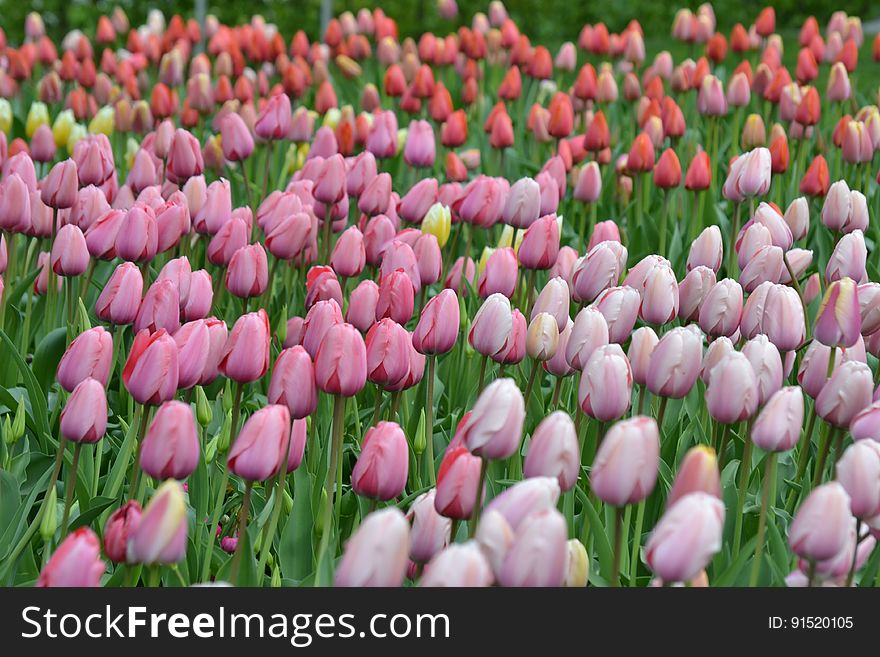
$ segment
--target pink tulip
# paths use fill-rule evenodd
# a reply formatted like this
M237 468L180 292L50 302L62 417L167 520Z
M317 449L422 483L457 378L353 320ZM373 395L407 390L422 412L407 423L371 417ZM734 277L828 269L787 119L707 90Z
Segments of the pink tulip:
M164 328L151 334L146 328L136 335L122 373L123 382L134 399L142 404L157 405L172 398L177 390L178 374L177 348L174 341Z
M602 187L602 182L601 173L597 162L592 161L586 163L580 170L574 187L573 194L575 199L585 203L594 203L598 201L601 195Z
M436 151L434 131L430 123L424 120L414 121L410 123L404 148L404 161L410 166L418 168L431 168L434 163Z
M367 182L358 199L358 209L366 215L372 217L382 215L388 211L391 200L392 184L391 176L386 172L380 172Z
M710 414L718 423L731 424L751 417L757 409L758 401L757 383L754 370L747 357L739 352L734 351L727 354L710 370L705 399Z
M103 532L103 545L105 554L111 562L123 564L127 562L127 544L140 522L142 510L137 501L131 500L112 513L108 519Z
M588 360L581 376L578 393L580 408L586 414L600 421L607 422L621 417L630 406L633 380L629 362L618 344L610 344L597 347Z
M526 229L540 217L540 187L534 179L526 177L517 181L512 185L503 210L502 220L507 224L516 228Z
M394 239L387 247L382 257L379 279L381 280L393 272L398 269L402 269L410 279L415 294L419 293L421 289L421 276L415 255L411 247L403 241Z
M346 321L362 332L366 332L375 323L376 309L379 293L379 288L373 280L365 279L349 295L349 306L346 313Z
M637 502L647 497L653 488L658 474L660 441L658 427L653 419L643 416L638 416L631 419L618 422L611 427L600 445L593 464L590 477L591 488L599 498L609 504L620 506Z
M161 405L156 412L140 448L140 467L150 476L158 480L162 480L171 478L180 480L184 479L194 472L198 463L200 451L198 431L192 409L189 405L176 401L168 401Z
M825 295L820 306L816 320L814 334L815 339L828 346L852 347L856 342L860 334L861 318L858 296L858 290L854 281L848 276L831 283L826 290Z
M361 452L352 471L352 488L357 494L385 501L393 499L403 493L408 475L409 454L407 441L402 429L395 422L381 422L367 430L361 444Z
M51 266L56 275L67 277L73 277L81 275L87 270L89 262L89 254L84 236L79 227L71 224L65 224L58 232L53 243L50 258Z
M211 238L206 250L206 254L208 261L215 265L228 266L237 250L247 247L249 231L245 222L238 218L231 218L220 226ZM275 245L274 238L271 244Z
M717 282L709 291L704 299L699 311L699 326L707 335L715 337L732 335L739 329L743 310L743 297L742 288L738 282L728 278Z
M558 479L561 490L566 491L570 489L576 484L580 469L580 450L574 425L568 414L557 410L542 420L534 431L524 463L523 472L525 477L554 476Z
M450 540L451 520L439 514L435 508L436 489L432 489L420 495L411 504L406 516L411 525L410 559L417 563L426 563L447 546Z
M205 372L211 352L211 337L207 322L203 320L196 320L182 325L173 335L178 351L178 388L183 389L188 389L200 382Z
M342 557L336 570L335 585L341 587L380 587L401 586L406 574L410 537L409 525L402 512L396 508L390 507L368 514L346 544Z
M504 586L562 586L567 570L567 528L564 516L555 509L545 509L529 516L521 523L505 556L499 574L499 582Z
M570 297L568 285L562 278L557 277L550 279L538 295L532 307L531 319L542 313L548 313L553 317L559 330L563 330L569 321L569 313Z
M740 324L740 330L744 338L748 339L760 334L765 334L781 352L796 350L803 342L806 330L803 310L797 294L793 289L787 286L765 282L760 285L749 295L744 307Z
M815 488L797 510L789 530L789 543L793 551L803 559L814 561L823 561L832 558L844 548L852 517L850 510L850 498L843 486L836 481Z
M609 343L609 335L608 326L604 316L594 306L588 306L580 311L574 320L571 332L566 348L566 359L570 366L578 370L584 370L591 356L596 349Z
M476 542L471 541L463 544L454 544L438 552L426 566L419 585L423 587L490 587L494 579L491 567L483 552Z
M451 443L444 456L438 471L436 493L434 504L436 511L444 517L461 520L470 518L476 498L480 475L481 465L481 459L473 454L463 445L453 448ZM469 414L465 415L459 426L464 424Z
M178 128L174 133L166 165L166 176L171 182L182 184L192 177L202 175L204 168L204 163L199 142L193 135L184 129Z
M838 366L821 390L816 398L815 411L821 418L836 426L846 428L857 413L870 405L872 401L872 393L873 389L871 371L865 363L857 361L847 361Z
M331 326L326 333L315 356L315 367L316 383L319 389L329 394L352 396L362 389L366 381L367 362L364 341L360 334L352 325L343 323Z
M268 369L270 340L271 336L268 317L264 309L246 314L239 317L226 341L218 367L219 371L229 378L240 383L254 382L262 377Z
M459 302L454 291L446 289L428 301L421 313L413 334L412 341L414 347L421 353L428 355L447 353L453 348L458 337L460 318Z
M686 396L693 387L699 375L702 359L702 337L699 332L687 327L677 327L664 334L652 351L648 363L646 378L647 387L654 395L679 399Z
M572 273L572 284L574 295L580 300L586 302L592 302L602 291L611 287L617 283L620 275L620 263L626 261L627 251L619 242L608 241L600 243L590 249L586 255L575 263Z
M397 269L382 277L379 286L379 293L376 306L376 319L378 320L389 317L403 326L412 318L414 306L414 291L411 281L403 269Z
M490 356L496 363L508 365L520 363L525 356L526 344L526 337L528 328L525 318L518 309L514 309L511 314L511 330L501 349Z
M757 417L752 427L751 438L756 445L766 451L786 451L791 449L799 442L804 413L803 392L796 386L788 386L780 389L771 396Z
M273 404L260 409L247 419L230 449L228 460L228 466L231 472L249 481L266 481L280 471L285 454L289 449L289 443L291 428L291 419L287 406Z
M169 279L156 281L148 290L140 306L134 322L135 333L145 329L152 333L160 329L165 329L169 334L173 334L180 326L180 305L177 285Z
M867 278L866 271L867 249L863 232L857 229L842 236L835 246L825 269L825 280L829 282L839 280L844 277L848 277L856 281L860 281Z
M512 297L515 291L518 277L518 265L515 252L510 246L493 251L488 258L484 268L477 282L477 290L479 295L485 298L498 293L508 298Z
M224 116L220 126L221 134L221 142L224 158L229 161L242 161L248 158L254 150L254 141L250 131L240 116L233 111Z
M474 316L468 336L468 341L477 352L485 356L491 356L503 348L513 328L513 324L510 301L504 295L496 293L489 296Z
M229 263L225 279L226 287L233 295L244 298L259 296L265 291L268 285L268 265L265 251L261 244L252 244L238 249L233 255Z
M271 404L281 404L286 405L294 419L304 418L312 414L317 406L317 390L315 384L314 367L310 357L303 347L298 345L291 348L285 349L281 352L275 362L268 392L268 399Z
M519 264L528 269L549 269L555 263L559 250L559 224L557 218L554 214L548 214L538 219L527 228L517 253Z
M210 311L213 301L213 293L211 277L206 270L193 271L190 280L190 288L186 305L182 310L183 320L190 321L206 317Z
M106 394L103 385L98 381L92 378L86 378L77 385L68 399L60 415L60 431L62 436L71 441L78 443L97 443L105 434L108 414Z
M206 188L204 201L196 212L190 208L194 226L197 232L216 235L220 230L232 217L232 207L231 186L228 180L222 178L213 182Z
M72 159L68 159L54 165L44 181L41 190L41 198L44 204L55 209L64 209L72 207L76 203L79 184L76 162Z
M150 261L155 257L158 247L158 229L155 214L152 208L146 205L135 204L126 214L117 234L115 248L119 257L125 260L136 262Z
M698 445L688 450L680 464L666 501L666 509L670 508L679 500L692 493L700 492L708 494L721 500L720 472L719 474L718 463L714 449L704 445Z
M142 513L140 520L130 537L127 548L127 564L169 564L179 562L186 555L188 526L186 505L182 486L178 481L169 480L160 486Z
M115 172L112 147L107 136L103 134L94 134L85 137L77 142L73 150L73 159L75 163L80 185L86 186L92 184L100 187L111 178Z
M692 321L698 318L702 305L710 290L717 282L715 273L707 267L699 266L690 270L679 284L679 304L678 317L684 321Z
M410 371L410 337L407 331L399 324L388 318L385 318L372 325L366 335L365 342L367 365L367 379L387 389L392 388L399 388L404 382Z
M70 393L82 381L88 378L96 379L105 387L109 377L113 353L113 340L111 334L103 328L99 326L84 331L71 342L60 359L56 374L57 380L62 387Z
M723 245L720 230L717 226L709 226L702 231L695 241L693 241L690 247L687 263L688 271L700 265L706 266L717 273L720 268L723 256Z
M92 530L87 527L80 527L68 536L55 551L41 571L35 586L45 588L68 587L99 587L106 567L100 556L100 541Z
M665 582L689 581L699 575L716 553L720 551L724 524L724 506L717 497L701 492L694 492L681 498L667 510L654 529L646 545L646 561L651 570Z
M301 343L314 361L314 359L326 333L330 327L343 322L342 314L339 304L333 299L317 301L309 310L303 323Z
M488 459L503 459L512 455L518 447L521 439L525 412L523 395L512 379L496 379L482 391L475 404L470 418L463 428L462 433L465 445L476 455Z
M860 440L849 446L840 457L836 465L836 480L843 486L850 498L850 509L853 515L859 518L871 518L880 514L880 445L872 440Z

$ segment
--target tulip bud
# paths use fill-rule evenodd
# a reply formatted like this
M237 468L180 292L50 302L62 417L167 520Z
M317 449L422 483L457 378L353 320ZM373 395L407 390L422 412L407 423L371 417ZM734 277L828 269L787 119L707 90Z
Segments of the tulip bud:
M287 407L275 404L264 407L249 417L243 426L230 450L228 458L228 466L231 472L249 481L266 481L280 471L285 454L289 449L289 442L291 430L291 418Z
M537 315L529 325L526 337L526 351L531 358L540 361L548 361L555 353L558 345L559 331L555 318L548 313L542 312Z
M855 344L860 334L861 318L858 296L858 292L855 282L848 276L831 283L827 288L816 318L814 334L815 339L828 346L834 347L838 346L850 347Z
M757 409L758 401L757 383L754 371L747 357L741 353L733 351L722 358L710 371L706 394L706 402L710 415L717 421L723 424L731 424L751 417Z
M102 439L106 431L107 417L107 403L105 390L100 382L92 378L86 378L75 387L61 413L60 422L60 429L62 436L74 442L95 443Z
M618 422L611 427L605 436L597 452L590 475L590 485L595 494L606 503L618 506L639 502L647 497L654 488L658 472L660 440L657 424L652 418L641 416Z
M870 405L872 400L872 379L870 370L865 363L857 361L847 361L838 366L823 387L816 398L815 411L819 416L835 426L846 428L857 413Z
M199 459L200 445L195 420L190 405L177 401L168 401L161 405L156 412L140 448L140 468L156 480L173 479L183 480L195 471Z
M407 441L402 429L395 422L382 422L368 429L361 444L361 453L352 471L352 488L357 494L385 501L393 499L403 492L407 480L409 460Z
M844 548L852 517L850 510L850 498L843 486L836 481L815 488L801 505L795 515L789 530L789 543L793 551L801 558L812 561L823 561L832 558Z
M574 424L568 414L557 410L543 419L533 433L523 467L524 476L528 478L545 476L556 477L561 490L566 491L571 489L577 482L580 470L580 450Z
M664 397L679 398L685 397L694 385L699 374L702 358L702 336L691 328L679 327L668 331L652 350L646 373L646 384L649 390L656 395Z
M92 530L86 527L80 527L68 536L57 548L41 571L36 586L41 588L50 587L97 587L101 585L101 579L106 567L100 556L100 541Z
M724 524L724 506L717 497L701 492L695 492L684 496L668 509L653 530L645 548L646 562L653 572L665 582L689 581L694 578L706 567L713 556L720 551Z

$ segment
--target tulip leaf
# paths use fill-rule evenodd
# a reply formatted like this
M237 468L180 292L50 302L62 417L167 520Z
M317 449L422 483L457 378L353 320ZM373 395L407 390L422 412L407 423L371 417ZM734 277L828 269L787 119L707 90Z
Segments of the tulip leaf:
M107 477L103 491L103 496L116 498L119 492L123 481L137 440L138 422L132 422L127 431L125 437L110 471Z
M36 422L39 433L46 438L51 435L48 420L48 413L45 392L38 382L29 366L24 361L17 348L4 331L0 330L0 340L3 344L11 360L17 367L21 373L31 406L33 416Z
M67 327L59 327L49 332L41 341L35 351L32 366L34 376L44 391L48 391L54 379L58 364L67 346Z
M87 526L103 512L117 501L117 497L107 497L99 496L91 499L87 510L81 513L71 522L70 527L71 530L84 526Z
M0 527L9 527L18 509L21 500L19 483L11 473L5 470L0 469Z
M303 466L293 472L294 484L293 509L287 520L280 540L278 553L281 569L284 576L297 580L301 580L311 573L313 568L312 544L313 524L313 515L311 499L312 477Z
M612 566L612 549L595 508L585 494L580 488L576 488L577 495L582 504L583 511L586 515L586 522L589 522L593 539L599 562L602 575L605 579L610 579Z
M738 578L746 563L753 558L757 536L753 536L743 544L738 555L723 573L713 580L713 586L724 587L728 587L736 585Z

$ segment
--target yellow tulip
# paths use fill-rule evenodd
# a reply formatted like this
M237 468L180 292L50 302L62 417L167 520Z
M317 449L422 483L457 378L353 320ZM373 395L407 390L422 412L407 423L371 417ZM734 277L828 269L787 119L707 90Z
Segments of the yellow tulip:
M482 274L487 264L489 258L496 250L496 249L486 246L483 251L479 260L478 267L477 276Z
M331 108L325 113L323 121L323 126L330 127L333 131L337 126L341 117L341 110L337 108Z
M399 154L404 147L407 137L408 133L408 129L404 128L398 130L397 137L397 153Z
M52 127L53 137L57 147L62 147L68 144L71 131L76 122L73 110L67 109L58 114Z
M113 134L115 123L115 113L113 107L105 106L98 110L88 127L88 131L92 134L103 133L109 137Z
M505 225L503 229L499 240L497 244L497 248L504 248L512 246L514 234L514 228L509 225Z
M440 247L443 248L448 241L451 230L451 213L449 208L438 202L432 205L429 209L422 223L421 228L422 232L431 234L435 236Z
M566 575L565 584L566 587L586 587L589 577L589 568L590 564L588 555L584 546L578 539L571 539L567 542L568 560L568 570Z
M134 160L140 147L139 143L133 137L129 137L126 142L125 162L127 170L131 170L134 164Z
M29 140L40 126L50 124L50 119L47 107L45 103L38 101L34 101L30 108L26 120L26 134Z
M66 146L68 153L72 153L76 143L88 135L88 131L84 125L77 123L71 127L67 141Z
M10 132L13 120L12 107L8 100L4 98L0 98L0 131L7 134Z

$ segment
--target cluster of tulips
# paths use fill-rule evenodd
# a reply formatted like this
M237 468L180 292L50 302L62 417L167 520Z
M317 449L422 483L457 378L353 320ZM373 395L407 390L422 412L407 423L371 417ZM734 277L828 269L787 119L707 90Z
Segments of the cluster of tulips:
M186 586L191 584L389 586L877 585L880 581L880 365L880 273L866 253L880 238L875 154L880 148L880 110L854 85L857 71L874 65L858 18L835 12L824 30L810 17L799 32L796 70L786 68L772 8L722 34L709 4L677 13L671 33L697 56L677 62L664 50L647 63L642 25L633 20L620 34L589 24L554 54L529 40L497 0L465 26L453 0L439 0L451 34L400 39L395 21L378 8L332 18L320 42L254 18L239 27L151 14L145 26L131 27L120 9L55 44L36 13L27 18L24 43L12 45L0 31L0 415L0 584L47 586Z

